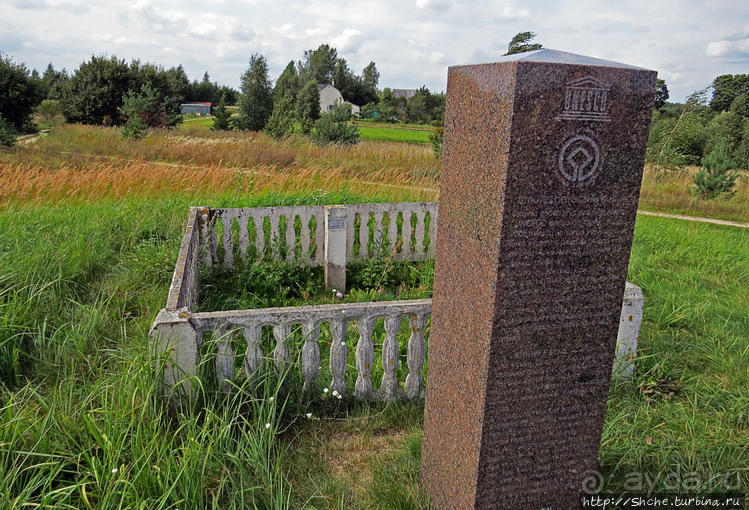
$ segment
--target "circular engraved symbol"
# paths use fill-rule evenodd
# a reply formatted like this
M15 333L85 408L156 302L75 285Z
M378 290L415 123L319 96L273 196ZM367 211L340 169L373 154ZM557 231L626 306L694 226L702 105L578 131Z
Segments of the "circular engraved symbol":
M583 182L594 176L598 170L600 162L600 151L598 145L592 138L582 135L575 135L566 140L559 153L559 172L568 180L574 182Z

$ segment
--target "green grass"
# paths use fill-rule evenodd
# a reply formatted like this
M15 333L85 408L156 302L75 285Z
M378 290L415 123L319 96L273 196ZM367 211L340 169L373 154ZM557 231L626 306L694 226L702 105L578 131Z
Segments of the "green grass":
M359 124L359 131L361 139L370 140L389 141L413 143L426 144L430 143L429 138L432 130L427 130L379 126L372 126Z
M183 116L183 122L180 126L180 129L193 128L199 128L210 129L213 125L213 116Z
M365 140L375 140L425 144L429 144L429 137L432 129L426 126L408 125L403 126L380 123L366 123L358 122L360 137ZM213 117L201 116L185 116L180 128L182 130L194 128L201 129L210 129L213 124ZM299 131L298 125L294 131Z
M149 347L148 327L165 300L189 204L223 207L383 201L384 196L318 190L310 193L206 196L180 193L154 198L64 201L56 205L6 205L0 212L0 443L0 507L95 508L427 508L427 499L417 488L423 405L403 403L388 407L326 397L322 392L305 398L297 393L299 375L294 371L283 384L268 371L261 395L243 384L228 401L214 396L208 384L198 407L167 410L155 394L157 376ZM717 488L723 478L748 490L749 422L749 232L743 229L640 216L637 223L628 279L642 287L646 296L637 373L632 380L612 385L599 460L608 489L622 488L631 473L644 473L659 491L667 488L667 473L695 474L707 490ZM320 289L320 275L248 267L243 281L215 274L212 308L299 303L304 289L321 302L337 301ZM431 291L431 265L372 265L351 270L352 291L345 300L426 297ZM247 287L259 277L275 275L267 287ZM324 365L321 382L330 380ZM382 286L383 273L392 279Z
M163 306L188 204L206 201L208 197L170 198L37 207L8 207L0 213L1 284L2 406L0 410L0 500L16 505L31 503L63 508L177 507L216 508L311 506L318 508L425 508L425 496L417 490L422 406L408 403L386 408L318 397L306 401L291 395L283 411L267 399L285 400L271 380L262 399L245 389L228 403L205 396L205 409L170 414L154 396L155 377L150 360L147 329L158 309ZM640 216L637 225L629 278L644 289L647 300L641 338L641 357L635 379L612 386L600 457L601 468L611 487L621 488L629 472L647 473L653 478L672 472L696 472L713 489L717 475L738 478L746 488L749 409L746 340L749 336L749 254L747 233L739 229ZM294 196L218 197L212 202L221 206L360 201L371 197L308 194Z

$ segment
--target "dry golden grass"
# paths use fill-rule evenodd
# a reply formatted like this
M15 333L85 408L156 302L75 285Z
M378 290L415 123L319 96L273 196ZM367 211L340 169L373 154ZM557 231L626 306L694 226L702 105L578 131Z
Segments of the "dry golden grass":
M673 213L738 221L749 222L749 175L745 172L741 172L739 178L736 182L736 193L732 196L706 200L697 199L690 191L693 187L693 178L699 167L688 167L681 171L670 172L666 173L656 171L647 164L644 173L640 197L640 208L646 210Z
M123 140L117 129L67 124L31 145L0 153L0 203L19 202L39 203L71 199L92 200L103 198L154 196L167 193L211 194L228 192L241 194L268 191L284 192L324 190L376 191L392 199L435 200L440 165L428 148L398 143L363 142L352 148L317 147L300 135L279 143L259 133L223 132L178 133L157 130L141 141Z
M140 141L123 140L117 129L66 124L33 144L0 153L0 203L28 201L38 203L70 199L93 200L106 197L155 196L166 193L185 193L207 195L218 193L301 192L314 190L376 192L391 199L436 200L438 196L440 161L434 158L430 148L412 144L364 141L351 148L318 147L299 135L278 143L259 133L196 131L156 131ZM735 196L710 200L699 200L690 193L695 166L680 172L660 173L647 166L644 174L640 205L641 209L749 222L749 176L744 172L738 181Z
M294 165L280 169L273 165L257 165L249 169L228 168L218 165L201 166L166 163L119 160L91 162L84 168L64 167L52 170L33 165L18 164L0 165L0 203L50 203L68 200L95 200L103 198L150 197L171 194L210 195L228 193L243 195L265 192L306 192L314 190L372 192L394 199L436 200L436 192L420 189L432 183L412 180L397 169L376 170L367 175L365 180L342 167L337 168Z

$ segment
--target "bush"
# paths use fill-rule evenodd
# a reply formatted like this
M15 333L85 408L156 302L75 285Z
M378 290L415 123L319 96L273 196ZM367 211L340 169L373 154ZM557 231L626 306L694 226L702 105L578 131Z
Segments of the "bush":
M715 198L724 193L731 195L736 192L733 188L738 175L736 172L731 172L732 169L736 168L736 164L728 157L724 142L721 142L713 151L702 159L702 167L699 172L695 175L693 180L696 187L695 193L699 198L706 199Z
M8 122L0 115L0 145L7 147L12 147L16 142L17 133L13 125Z
M351 115L351 110L350 105L335 105L333 111L322 116L315 124L315 129L311 136L312 141L319 145L333 144L350 145L356 144L359 140L359 131L357 126L348 123Z
M142 139L147 135L148 127L141 119L138 115L133 115L128 120L122 130L122 137L125 139Z
M435 157L440 160L442 156L443 143L444 135L444 128L441 126L436 126L433 130L429 137Z
M51 99L44 99L41 103L37 108L37 114L41 117L43 121L49 123L53 121L62 116L63 112L62 105L59 101Z

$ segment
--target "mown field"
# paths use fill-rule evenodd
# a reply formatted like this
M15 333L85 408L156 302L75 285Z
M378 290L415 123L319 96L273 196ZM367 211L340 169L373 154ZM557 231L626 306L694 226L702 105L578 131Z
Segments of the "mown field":
M321 392L305 399L289 388L300 376L290 373L285 385L269 371L261 394L244 385L228 401L207 394L202 409L167 410L156 396L156 376L148 342L148 326L165 301L188 205L208 205L217 207L438 199L439 164L425 145L364 141L352 149L317 148L298 136L278 144L261 135L190 130L154 133L142 141L124 142L113 129L64 126L33 144L0 153L0 392L0 508L428 508L428 500L417 488L423 406L417 403L386 406L334 399ZM743 229L640 216L636 228L628 279L643 288L646 302L636 377L612 386L599 461L606 489L620 489L637 474L661 492L674 480L698 480L700 490L749 488L749 341L749 232ZM749 222L746 180L732 199L696 203L685 190L688 174L663 176L647 173L643 189L642 207ZM277 281L257 305L272 302L284 290L268 269L268 281ZM312 273L309 285L321 285Z
M364 140L389 141L423 144L430 144L429 137L432 131L428 126L410 125L400 125L381 123L376 123L365 121L356 121L359 128L360 138ZM213 124L213 117L203 117L189 116L185 118L179 130L202 129L207 130L211 128Z

